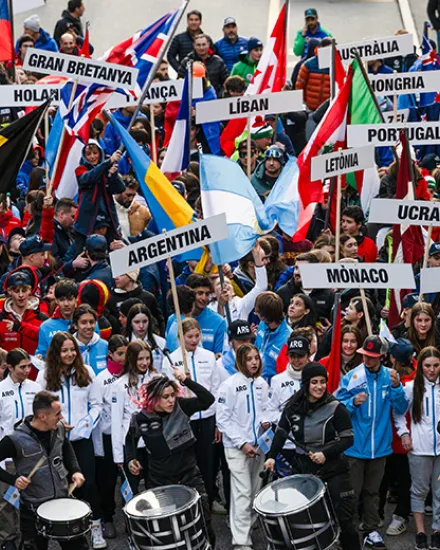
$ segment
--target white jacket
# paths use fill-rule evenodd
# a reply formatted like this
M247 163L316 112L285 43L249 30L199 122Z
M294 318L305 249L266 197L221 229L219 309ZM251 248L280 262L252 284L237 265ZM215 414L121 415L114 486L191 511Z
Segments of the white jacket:
M26 380L20 384L13 382L9 375L4 380L0 382L0 441L4 437L13 433L15 424L23 419L27 416L32 414L32 405L36 394L42 390L41 385L36 382L30 380Z
M98 387L93 369L89 366L85 365L91 379L92 383L85 387L78 387L72 380L72 376L66 379L64 375L61 376L62 384L60 390L55 392L51 392L59 397L62 408L62 415L66 422L75 427L66 436L72 441L89 438L100 417L102 406L101 394ZM37 381L45 391L47 389L45 377L45 369L38 374Z
M257 446L257 440L262 434L261 424L270 420L267 411L269 386L261 376L255 379L246 377L240 371L221 384L218 393L216 413L217 427L223 435L223 443L225 448L240 448L246 443Z
M132 414L140 410L138 406L134 403L132 399L137 399L138 395L138 390L142 384L148 383L157 374L148 372L143 375L138 375L138 381L136 387L129 387L129 374L122 375L112 386L111 419L111 428L113 459L115 464L120 464L124 463L124 448L126 435L128 431ZM144 446L141 438L139 446Z
M187 365L190 373L191 379L200 384L216 397L220 382L220 374L216 362L216 358L214 353L201 347L197 347L195 352L186 352ZM215 403L205 411L198 412L191 416L190 420L199 420L211 417L215 414ZM173 364L183 372L184 368L181 349L180 347L172 353L171 357ZM174 380L174 376L173 371L167 358L165 357L162 368L163 374ZM190 396L187 388L183 388L186 397Z
M286 403L294 393L295 393L301 388L301 371L295 371L289 364L284 372L276 375L271 379L269 395L268 412L271 422L278 423ZM295 449L295 445L287 439L283 448L290 449Z
M153 339L154 337L155 342L158 347L152 351L153 357L154 368L159 372L161 371L163 361L165 356L162 351L165 347L165 340L163 337L153 334ZM133 334L131 338L131 342L132 341L140 340ZM147 337L143 340L151 347L151 345Z
M440 455L440 436L437 431L437 425L440 419L440 385L438 379L435 384L431 383L424 376L424 394L422 408L422 418L420 423L414 423L412 417L412 412L414 381L409 382L403 387L409 403L409 410L411 421L410 429L409 429L405 415L394 415L395 424L398 435L401 436L411 431L411 437L413 448L410 452L415 455L436 456Z
M96 379L96 383L101 394L101 399L103 404L101 414L98 422L92 433L94 446L95 456L104 457L103 434L111 435L111 413L112 403L113 385L117 382L118 378L110 373L107 368L97 375Z

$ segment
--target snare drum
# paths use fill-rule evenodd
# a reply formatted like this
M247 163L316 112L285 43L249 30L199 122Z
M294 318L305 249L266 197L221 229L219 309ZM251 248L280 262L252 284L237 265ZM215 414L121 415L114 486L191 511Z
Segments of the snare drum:
M339 534L339 528L331 501L325 485L320 479L312 475L296 475L280 479L263 488L256 496L254 502L254 509L259 516L271 550L291 549L298 550L325 550L333 545Z
M182 485L172 485L155 488L141 493L128 502L124 508L132 544L139 550L170 550L174 549L207 550L211 548L208 541L207 532L203 515L200 496L196 490Z
M72 498L59 498L45 502L38 507L36 514L36 524L37 532L45 538L59 540L70 540L87 534L91 528L91 520L92 514L90 506L84 501Z

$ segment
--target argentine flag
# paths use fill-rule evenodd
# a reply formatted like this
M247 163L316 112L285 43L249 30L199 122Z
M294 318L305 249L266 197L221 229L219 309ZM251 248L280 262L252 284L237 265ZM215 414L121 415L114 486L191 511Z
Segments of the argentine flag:
M133 497L133 493L130 485L127 479L125 479L125 480L122 484L120 490L125 502L128 503Z
M15 487L10 485L8 489L3 496L3 499L17 509L21 508L20 507L20 495L19 490Z

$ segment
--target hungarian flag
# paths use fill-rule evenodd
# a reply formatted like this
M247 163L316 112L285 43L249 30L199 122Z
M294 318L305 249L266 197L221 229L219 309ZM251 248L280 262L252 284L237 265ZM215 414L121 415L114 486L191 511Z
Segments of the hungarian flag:
M423 257L424 251L424 239L420 226L410 226L395 224L393 227L392 239L393 252L392 257L394 263L408 263L412 265L416 263ZM396 190L396 199L413 201L415 199L413 181L413 176L410 157L408 153L408 145L404 130L400 134L400 139L402 147ZM401 290L391 290L390 309L388 323L391 328L400 322L401 298L406 292L405 288Z
M285 84L286 80L286 67L287 49L285 28L286 14L286 4L284 3L270 37L268 43L264 49L263 54L259 62L251 82L246 90L245 95L254 95L281 91ZM220 140L220 144L222 149L227 156L231 156L235 149L235 141L244 131L246 127L247 119L234 119L229 122L222 133Z
M332 102L315 130L308 143L299 156L297 161L299 170L298 189L302 204L303 212L298 225L298 229L293 238L294 241L305 240L314 210L311 204L322 202L323 198L323 186L321 180L311 181L311 166L312 158L325 153L336 151L340 148L345 148L347 115L350 94L352 84L353 72L350 67L347 77L342 87Z
M50 99L33 111L9 125L0 131L0 193L4 193L8 192L15 186L17 175L29 152L35 134L50 103Z
M353 70L353 78L350 98L348 119L350 124L381 124L382 120L375 102L362 70L357 60L353 60L352 64ZM370 207L371 200L378 195L380 185L380 181L376 167L348 174L346 175L346 182L359 192L361 206L367 218Z
M0 62L9 61L15 59L16 55L13 42L13 37L11 19L12 15L10 12L10 5L9 0L0 0Z
M330 393L333 393L338 388L340 383L341 359L341 325L342 321L341 310L341 296L338 291L335 295L335 303L333 325L332 344L327 366L328 374L328 381L327 388Z

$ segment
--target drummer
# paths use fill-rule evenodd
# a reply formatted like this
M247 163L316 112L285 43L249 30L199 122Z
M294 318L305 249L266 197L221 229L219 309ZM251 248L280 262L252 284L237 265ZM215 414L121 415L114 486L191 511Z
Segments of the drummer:
M58 397L46 391L40 391L35 397L33 404L33 416L26 417L23 423L18 426L13 433L0 440L0 462L6 459L13 459L17 474L11 474L0 467L0 480L20 490L20 527L23 539L22 546L23 550L48 550L48 539L39 535L36 529L36 511L39 505L47 501L68 496L68 484L70 480L78 488L82 486L85 480L79 468L77 460L70 441L66 437L66 429L62 422L61 405ZM84 536L68 541L58 541L63 550L74 550L89 549L89 544ZM44 456L44 461L31 478L29 477L34 468Z
M306 446L306 451L297 447L291 459L292 468L295 473L316 475L326 482L341 529L340 542L343 550L360 550L361 546L359 536L353 523L354 505L354 492L351 485L348 464L343 452L352 445L354 439L350 416L346 408L327 391L328 372L320 363L310 362L302 371L302 388L291 397L284 408L279 424L283 431L277 430L264 466L268 470L274 471L275 459L282 449L289 433L299 445Z
M215 535L211 525L210 509L207 492L199 469L197 465L195 453L195 438L190 425L189 417L198 412L207 410L215 401L214 396L205 388L185 375L180 369L173 367L173 374L177 382L165 376L154 378L140 388L138 403L143 408L140 412L133 414L125 442L125 451L128 468L131 474L137 476L141 473L142 466L136 458L137 444L141 436L148 452L149 462L147 481L148 488L176 484L186 485L197 490L200 494L209 538L213 548L215 544ZM179 396L179 383L192 392L195 397L185 398Z

